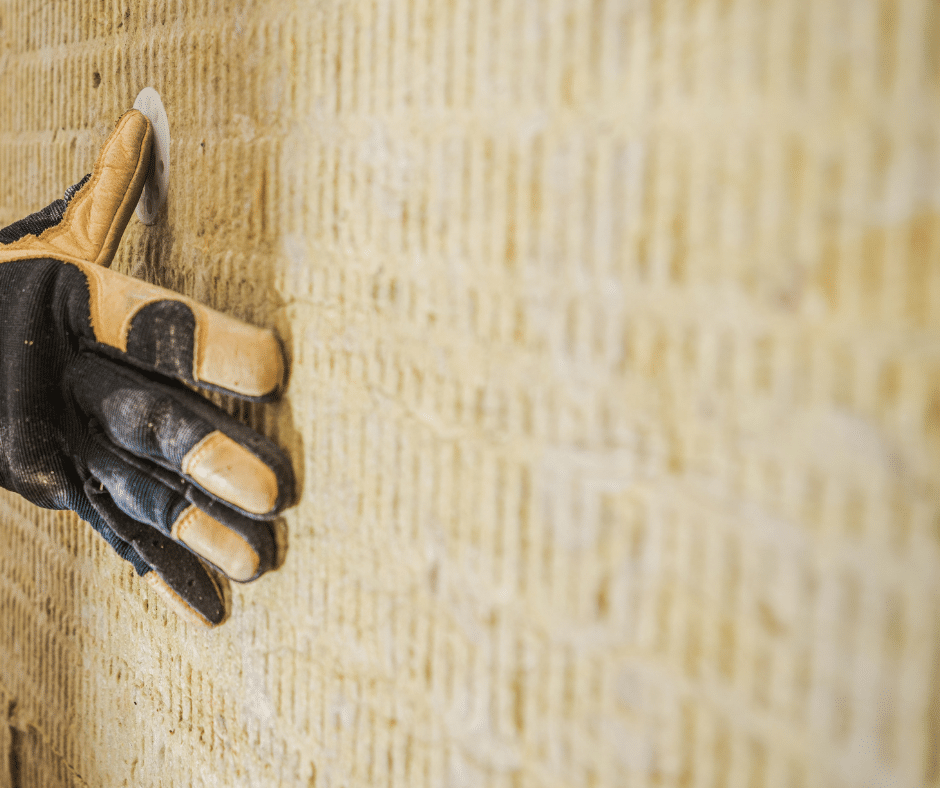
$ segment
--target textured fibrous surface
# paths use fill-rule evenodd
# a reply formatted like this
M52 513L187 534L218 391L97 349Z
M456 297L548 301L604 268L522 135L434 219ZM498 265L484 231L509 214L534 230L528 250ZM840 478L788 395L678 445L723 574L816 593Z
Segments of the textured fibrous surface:
M159 90L171 120L172 174L166 217L150 229L133 220L115 267L278 331L293 364L290 385L281 403L234 410L290 450L302 483L302 502L285 517L291 546L283 569L235 592L233 619L210 634L176 620L82 522L0 495L0 750L0 772L11 786L687 786L940 786L940 6L933 0L635 0L394 0L378 2L2 1L0 5L0 222L7 223L48 203L87 171L114 122L147 84Z

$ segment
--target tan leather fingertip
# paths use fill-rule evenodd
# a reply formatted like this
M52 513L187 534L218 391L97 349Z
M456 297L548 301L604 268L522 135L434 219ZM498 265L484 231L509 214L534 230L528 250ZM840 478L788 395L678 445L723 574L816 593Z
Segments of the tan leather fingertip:
M255 455L217 429L197 443L182 460L181 470L210 493L252 514L265 515L274 511L278 497L277 478L273 471Z
M216 566L232 579L241 582L249 581L257 573L260 557L242 536L223 525L194 505L187 508L174 523L171 534L176 539Z
M275 393L283 385L284 365L281 348L272 330L258 328L205 307L197 307L196 314L195 354L193 375L196 381L231 391L249 397L264 397Z
M210 628L217 626L201 615L184 601L155 571L150 571L143 577L146 581L161 597L168 606L178 615L191 623Z

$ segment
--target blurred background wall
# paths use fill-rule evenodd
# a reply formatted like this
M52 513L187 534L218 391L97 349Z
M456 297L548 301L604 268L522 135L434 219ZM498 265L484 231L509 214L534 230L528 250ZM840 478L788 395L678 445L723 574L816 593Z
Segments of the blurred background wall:
M291 544L284 568L249 587L235 587L232 620L212 633L181 623L79 520L0 495L0 767L7 786L372 786L531 787L722 786L825 788L940 786L940 5L934 0L360 0L221 2L213 0L0 0L0 224L44 206L91 168L99 145L144 85L157 88L169 113L172 137L170 198L163 221L149 229L133 219L115 267L279 332L293 362L290 386L279 404L244 408L216 399L290 450L302 483L302 502L285 517Z

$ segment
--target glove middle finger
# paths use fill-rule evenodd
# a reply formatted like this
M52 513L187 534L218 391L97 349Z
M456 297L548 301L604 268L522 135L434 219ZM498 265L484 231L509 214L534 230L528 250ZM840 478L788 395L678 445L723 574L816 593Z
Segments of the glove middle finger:
M242 424L201 397L183 388L150 379L136 371L91 353L82 353L73 364L68 377L72 394L85 414L97 421L114 444L136 456L147 459L178 474L213 498L254 519L271 518L292 501L293 477L289 459L276 444Z

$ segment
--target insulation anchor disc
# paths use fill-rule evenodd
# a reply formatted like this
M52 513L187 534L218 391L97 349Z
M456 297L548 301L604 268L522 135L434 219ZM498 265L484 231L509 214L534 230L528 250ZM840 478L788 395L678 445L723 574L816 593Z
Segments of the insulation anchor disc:
M154 130L153 163L150 174L146 182L135 212L139 220L146 225L152 225L157 221L157 217L166 200L168 191L170 138L168 119L159 94L153 87L146 87L137 96L133 106L148 118Z

